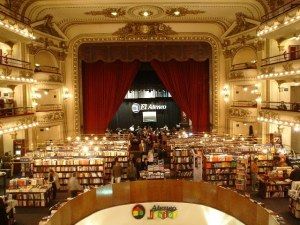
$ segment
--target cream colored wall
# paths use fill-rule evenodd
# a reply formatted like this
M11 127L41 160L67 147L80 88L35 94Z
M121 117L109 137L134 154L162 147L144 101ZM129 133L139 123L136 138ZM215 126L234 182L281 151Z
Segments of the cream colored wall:
M42 97L42 98L37 100L39 106L40 105L56 104L60 104L61 103L60 96L60 90L58 89L53 89L55 90L50 90L49 89L48 94L47 96L44 92L44 90L39 90L38 93L40 93Z
M3 141L4 153L7 152L11 154L9 155L13 155L13 140L15 139L13 139L11 134L3 134ZM25 137L25 132L23 129L22 131L18 131L16 132L17 134L16 139L24 139Z
M37 143L42 143L49 140L61 140L63 135L62 136L63 131L62 129L62 125L55 125L57 126L45 127L41 127L37 128Z
M254 60L257 60L257 55L254 49L250 47L244 47L237 51L233 59L232 64L233 65L237 64L250 62Z
M257 137L258 137L258 130L259 128L257 123L252 123L239 121L231 120L230 123L231 130L230 134L234 135L238 135L247 136L249 135L249 128L251 124L253 126L254 136Z
M255 101L255 100L257 96L256 94L250 92L254 89L254 85L248 85L246 84L242 86L240 85L235 85L234 84L232 93L233 97L233 101ZM244 87L248 88L246 89L248 90L244 90Z

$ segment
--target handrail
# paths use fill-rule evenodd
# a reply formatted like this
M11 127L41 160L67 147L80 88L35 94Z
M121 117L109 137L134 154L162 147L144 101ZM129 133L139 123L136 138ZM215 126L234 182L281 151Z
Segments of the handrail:
M253 101L233 101L232 103L232 107L257 107L257 102Z
M0 54L0 65L6 65L20 68L29 69L30 69L31 64L30 63L30 62L25 61L13 58L12 58L5 56L1 56Z
M12 108L0 108L0 118L10 117L17 116L32 114L34 113L33 108L31 107L14 107Z
M232 65L231 67L231 71L245 69L255 69L257 68L256 63L247 62L245 63L241 63Z
M120 205L133 204L147 202L166 202L189 203L202 205L214 208L232 216L247 225L267 225L271 224L276 225L280 224L275 215L253 200L230 189L203 182L196 182L180 180L154 180L150 181L145 181L125 182L117 184L103 186L80 195L64 204L51 216L49 220L44 223L46 225L70 225L75 224L90 215L101 210ZM128 218L132 214L128 212Z
M59 69L58 67L44 66L36 66L34 70L34 72L42 72L51 73L60 74Z
M6 6L2 4L0 4L0 12L5 15L13 18L14 19L27 25L30 25L31 24L31 20L28 18L22 15L17 12L12 11L11 9Z
M292 102L294 103L289 102L285 102L281 101L282 102L262 102L261 104L261 108L264 109L271 109L276 110L287 111L300 112L300 102Z
M293 0L268 13L261 17L262 23L274 18L294 8L295 8L300 5L300 4L298 0Z
M38 105L36 109L36 112L42 112L53 111L62 110L62 105L60 104L45 104L43 105Z
M282 54L266 58L262 59L261 64L261 66L264 66L276 63L288 61L300 59L300 50L295 51L288 52L286 52Z

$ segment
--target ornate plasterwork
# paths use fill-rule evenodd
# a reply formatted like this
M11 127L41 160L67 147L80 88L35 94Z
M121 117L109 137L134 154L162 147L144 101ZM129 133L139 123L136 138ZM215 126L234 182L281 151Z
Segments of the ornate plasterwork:
M103 16L111 18L118 18L123 16L127 13L126 12L123 8L104 8L106 9L95 11L93 11L85 12L86 15L97 16Z
M43 50L49 51L50 52L56 57L57 61L64 61L66 57L66 47L62 48L57 48L53 49L51 48L50 50L49 43L51 44L51 45L55 43L52 41L48 42L50 41L43 39L47 44L42 45L28 44L27 47L29 54L34 55L35 55L39 52ZM61 43L63 43L62 41ZM58 50L59 49L61 50Z
M37 121L41 124L44 124L55 123L63 121L64 117L64 112L62 111L53 111L55 112L50 112L43 115L37 117Z
M228 79L231 80L241 79L245 78L245 76L243 72L244 71L233 71L229 73L229 75Z
M181 16L185 16L190 14L195 15L205 13L205 11L201 10L191 10L184 7L180 7L176 8L171 8L166 10L166 14L169 16L173 16L176 17Z
M244 118L246 118L250 116L251 115L251 111L246 109L240 108L229 108L228 113L229 117Z
M127 14L133 18L136 19L151 19L160 17L164 15L164 10L162 7L155 5L140 5L131 7L127 10ZM149 14L146 18L143 14L143 12L147 11Z
M265 110L261 110L260 112L259 110L259 116L262 117L267 118L278 119L279 117L279 113L272 111Z
M179 34L171 36L169 40L176 41L197 41L206 42L210 44L212 48L211 72L212 78L211 90L212 94L212 122L215 129L219 129L219 79L220 81L219 74L220 70L219 63L220 48L221 48L220 44L217 38L211 34L205 33L190 33L188 34ZM70 45L72 47L73 69L72 73L73 75L73 81L72 79L74 94L74 130L75 134L80 134L81 121L80 102L80 82L79 80L81 75L80 68L80 64L78 55L78 51L81 44L86 43L91 43L120 42L125 41L117 37L108 35L106 36L103 34L102 38L98 36L94 37L79 37L72 41ZM155 41L165 41L165 39L159 36ZM145 41L147 40L134 39L132 41Z
M116 35L120 38L125 39L155 39L160 38L169 39L169 35L173 35L177 33L171 29L173 28L162 23L153 22L147 23L139 23L133 22L135 23L129 23L124 26L126 27L121 28L117 31L112 34Z

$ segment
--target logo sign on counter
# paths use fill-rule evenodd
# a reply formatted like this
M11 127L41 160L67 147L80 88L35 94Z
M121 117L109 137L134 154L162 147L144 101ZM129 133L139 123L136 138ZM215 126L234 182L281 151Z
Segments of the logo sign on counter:
M167 109L167 105L163 105L149 104L143 104L133 103L132 106L132 112L135 113L139 113L140 111L151 110L165 110Z
M164 206L154 205L151 209L148 218L148 220L159 219L167 219L167 218L171 219L175 219L178 215L178 211L176 207L172 206Z
M136 219L142 219L145 215L145 210L144 206L143 206L139 204L137 205L135 205L132 210L132 216Z

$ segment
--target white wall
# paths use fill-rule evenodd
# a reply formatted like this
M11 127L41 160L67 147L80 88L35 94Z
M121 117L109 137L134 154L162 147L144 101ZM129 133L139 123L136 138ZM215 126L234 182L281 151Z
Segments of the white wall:
M141 219L135 219L132 215L132 208L136 205L134 204L113 207L111 208L99 211L91 215L75 224L77 225L105 225L109 224L116 225L161 225L159 224L168 225L221 225L240 225L244 224L231 216L213 208L201 205L185 203L161 202L156 203L141 203L145 208L145 216ZM155 205L176 207L178 212L178 216L173 219L165 218L167 219L157 219L149 220L148 218L150 209Z

